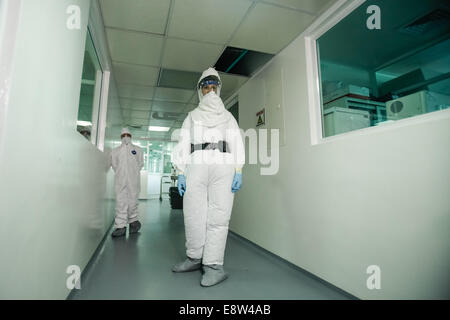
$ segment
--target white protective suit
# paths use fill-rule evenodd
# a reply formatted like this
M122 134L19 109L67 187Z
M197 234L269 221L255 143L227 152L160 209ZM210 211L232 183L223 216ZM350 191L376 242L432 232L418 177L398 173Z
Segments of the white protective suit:
M138 220L138 198L140 191L140 171L144 165L142 151L138 146L134 145L130 142L127 143L123 142L120 146L112 150L110 159L111 165L115 173L116 214L114 228L121 228L126 227L127 223L131 223Z
M213 91L203 96L200 87L199 92L200 103L197 108L188 114L182 126L179 141L173 152L173 161L178 173L186 175L186 190L183 201L187 256L193 259L202 259L203 265L223 264L225 248L234 195L231 190L232 182L236 171L241 172L245 159L245 151L241 134L237 122L230 112L226 110L219 96L220 92L219 87L216 95ZM226 153L216 150L198 150L191 153L191 144L216 143L220 141L227 141L228 149ZM214 75L221 79L215 69L209 68L202 75L199 81L210 75Z

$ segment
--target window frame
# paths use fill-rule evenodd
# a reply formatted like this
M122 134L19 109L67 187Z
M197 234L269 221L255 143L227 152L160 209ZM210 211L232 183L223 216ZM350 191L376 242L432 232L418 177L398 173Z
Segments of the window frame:
M101 103L104 85L104 72L97 49L92 36L89 25L87 28L86 35L85 52L87 52L96 69L95 81L93 99L92 104L91 121L92 125L90 141L93 145L98 147L98 143L99 139L98 131L100 119L100 115Z
M450 118L450 109L435 111L414 116L383 124L382 126L372 126L343 133L327 137L323 137L322 99L322 95L319 53L317 42L318 39L365 2L368 0L339 0L324 12L306 29L304 34L306 62L307 87L310 122L311 145L318 145L352 137L388 131L407 126L417 125L444 119Z
M110 86L110 81L111 67L109 57L109 52L106 43L106 37L104 33L100 10L97 4L95 2L90 6L89 18L86 32L89 33L102 71L101 85L96 124L95 128L96 136L96 141L91 142L102 152L104 152L104 148L106 132L108 102ZM94 132L94 122L92 128Z

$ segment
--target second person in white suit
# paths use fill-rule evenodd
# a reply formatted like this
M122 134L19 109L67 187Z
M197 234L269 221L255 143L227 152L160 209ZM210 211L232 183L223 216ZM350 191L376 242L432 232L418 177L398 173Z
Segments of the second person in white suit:
M131 133L127 128L123 128L121 132L121 138L122 144L116 148L112 150L109 160L115 174L116 213L114 227L115 229L112 234L113 237L120 237L125 235L127 224L129 224L129 233L137 233L142 226L138 219L138 198L140 190L140 171L143 166L143 154L140 148L131 142Z

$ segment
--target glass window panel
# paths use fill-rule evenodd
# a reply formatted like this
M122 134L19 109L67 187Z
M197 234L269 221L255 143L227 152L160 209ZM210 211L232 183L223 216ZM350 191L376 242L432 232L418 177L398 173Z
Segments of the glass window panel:
M89 30L88 31L86 37L86 42L84 55L82 76L78 114L77 120L77 131L93 144L97 143L98 134L97 129L97 125L99 117L100 103L100 97L102 82L102 70L100 64Z
M323 133L324 137L400 120L422 114L446 109L450 107L450 11L445 0L380 0L365 2L320 37L317 41L321 90ZM375 4L380 10L380 29L368 29L366 22L372 14L367 14L367 8Z

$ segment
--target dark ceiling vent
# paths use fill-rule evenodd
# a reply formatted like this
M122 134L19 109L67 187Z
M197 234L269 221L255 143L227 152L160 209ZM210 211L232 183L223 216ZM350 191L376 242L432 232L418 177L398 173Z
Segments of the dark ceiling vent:
M131 128L138 129L142 129L143 126L141 125L133 125L128 123L127 125L126 123L126 126Z
M158 84L159 87L175 88L180 89L195 90L197 82L201 75L201 73L192 72L175 70L166 69L162 68L159 75Z
M400 32L412 35L417 36L425 34L432 32L436 32L446 30L444 29L450 30L450 13L448 10L440 8L433 11L417 19L413 22L401 28Z
M257 70L269 61L274 55L240 48L231 47L227 47L215 65L217 71L249 77L254 74Z

